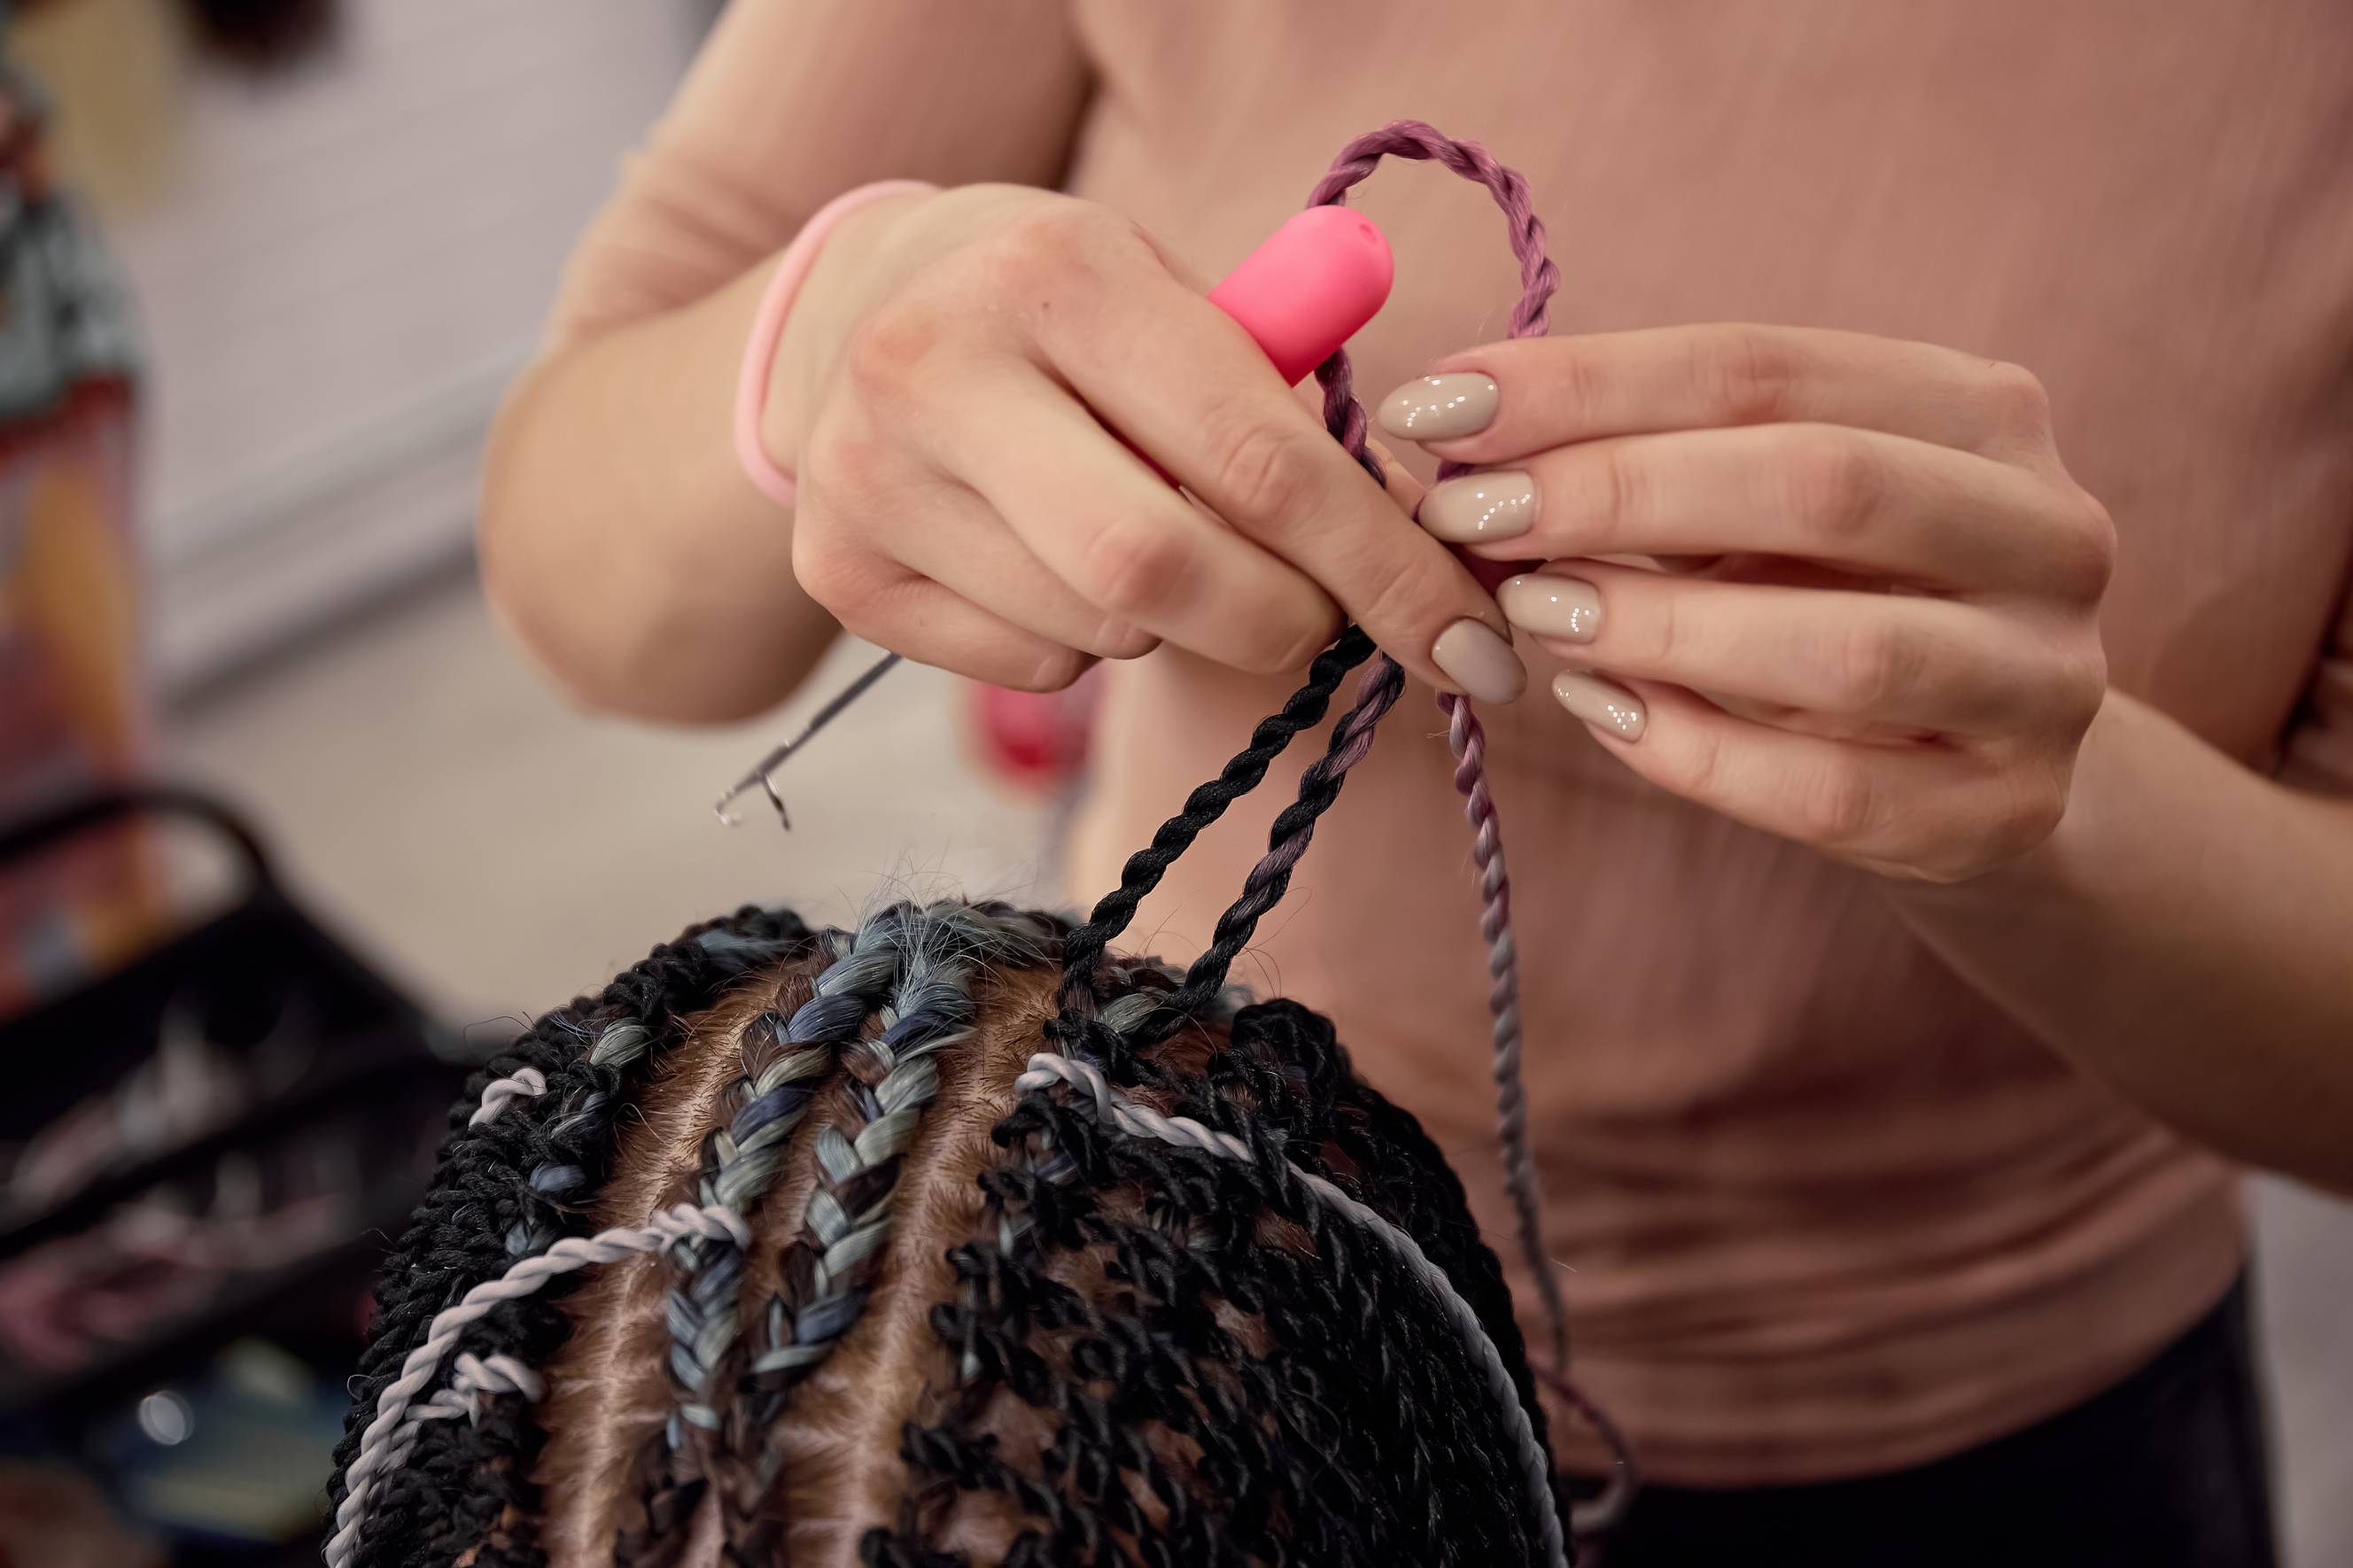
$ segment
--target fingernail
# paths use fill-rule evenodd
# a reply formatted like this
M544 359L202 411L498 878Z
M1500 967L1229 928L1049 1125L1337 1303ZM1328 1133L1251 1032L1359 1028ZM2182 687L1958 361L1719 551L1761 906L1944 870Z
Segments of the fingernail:
M1467 475L1438 483L1425 496L1419 513L1421 526L1434 537L1450 542L1463 543L1512 538L1528 532L1535 520L1538 496L1530 475L1522 472L1504 471Z
M1524 692L1526 682L1525 669L1504 638L1482 622L1466 617L1451 624L1436 640L1431 648L1431 660L1467 695L1479 701L1508 704Z
M1591 584L1575 578L1538 574L1511 577L1498 587L1495 599L1510 624L1538 636L1580 643L1591 642L1598 634L1601 607L1598 593Z
M1638 740L1643 732L1647 716L1641 702L1630 693L1610 682L1575 671L1563 671L1555 676L1551 688L1556 699L1573 715L1592 727L1607 730L1627 741Z
M1417 378L1396 389L1382 401L1377 416L1382 426L1390 436L1419 441L1430 441L1468 436L1483 429L1493 421L1497 401L1497 384L1488 376L1473 373L1457 373Z

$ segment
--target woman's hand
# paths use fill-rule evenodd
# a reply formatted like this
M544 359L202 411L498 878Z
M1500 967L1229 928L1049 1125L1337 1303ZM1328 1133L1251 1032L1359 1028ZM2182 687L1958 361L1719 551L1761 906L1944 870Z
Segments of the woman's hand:
M1525 679L1497 607L1469 574L1334 443L1250 342L1127 220L1103 206L1020 187L973 186L877 206L845 222L812 269L779 348L763 438L799 482L791 560L800 585L849 631L918 659L1005 686L1044 690L1070 683L1096 658L1134 658L1166 641L1229 668L1272 674L1302 668L1350 617L1422 679L1493 701L1515 698ZM1198 508L1136 457L1140 451L1199 500Z
M2111 521L2060 463L2042 387L2021 368L1923 344L1822 331L1707 326L1503 343L1456 355L1392 395L1380 412L1386 429L1480 470L1434 486L1419 514L1428 531L1490 560L1543 562L1498 591L1510 621L1570 663L1553 691L1629 768L1677 795L1888 877L1948 882L1972 878L2040 844L2062 818L2078 743L2100 706L2106 678L2095 616L2115 552ZM1603 557L1646 557L1666 568L1606 563Z

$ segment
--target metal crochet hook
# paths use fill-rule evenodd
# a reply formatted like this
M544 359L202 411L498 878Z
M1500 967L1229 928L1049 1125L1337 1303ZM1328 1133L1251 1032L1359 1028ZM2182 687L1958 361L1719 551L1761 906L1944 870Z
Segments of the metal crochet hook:
M1342 205L1319 205L1292 216L1209 292L1208 299L1246 331L1288 384L1301 381L1372 318L1386 300L1393 278L1393 258L1386 239L1371 220ZM732 826L739 821L728 807L754 786L764 791L787 829L790 819L771 775L780 765L899 661L896 654L886 656L824 705L797 735L765 756L716 803L719 820Z
M791 825L786 804L775 784L772 775L785 762L901 661L901 654L887 653L820 708L796 735L766 754L715 803L715 811L723 826L736 826L742 820L729 810L733 802L756 786L764 792L776 811L782 826L789 831Z

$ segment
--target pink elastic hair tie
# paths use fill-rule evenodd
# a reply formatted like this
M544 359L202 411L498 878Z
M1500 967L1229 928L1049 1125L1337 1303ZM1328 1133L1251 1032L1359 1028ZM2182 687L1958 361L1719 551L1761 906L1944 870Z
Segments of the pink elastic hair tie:
M833 199L810 217L779 258L759 304L738 376L733 419L733 442L739 464L756 489L783 507L793 507L797 499L797 481L772 459L762 442L761 430L772 365L793 301L833 229L853 213L878 201L902 195L934 192L939 187L919 180L894 179L859 186Z

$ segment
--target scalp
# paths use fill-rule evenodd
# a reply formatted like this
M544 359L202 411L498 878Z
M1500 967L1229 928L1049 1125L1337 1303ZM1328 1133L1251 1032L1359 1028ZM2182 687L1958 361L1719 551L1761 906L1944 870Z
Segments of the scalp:
M902 1426L918 1413L926 1393L953 1380L949 1356L928 1321L931 1306L955 1292L947 1248L983 1233L986 1196L976 1178L996 1152L989 1132L1015 1103L1014 1083L1053 1010L1054 973L1042 968L1000 968L977 982L980 1024L960 1048L940 1054L941 1089L904 1155L892 1239L867 1310L826 1362L794 1394L783 1436L786 1464L778 1503L791 1524L789 1556L795 1563L851 1563L865 1531L892 1522L908 1476L898 1453ZM663 1374L665 1270L653 1259L605 1269L565 1301L575 1331L550 1370L544 1416L550 1436L540 1462L550 1568L604 1568L627 1504L629 1460L664 1420L671 1393ZM765 1011L789 1012L808 999L823 953L780 966L703 1015L648 1089L638 1117L627 1125L614 1178L596 1205L597 1226L628 1224L684 1194L725 1088L741 1071L737 1042ZM816 1179L815 1129L847 1117L847 1075L836 1069L755 1216L747 1296L757 1300L776 1288L779 1252L797 1231ZM714 1536L704 1520L688 1560L716 1559Z

